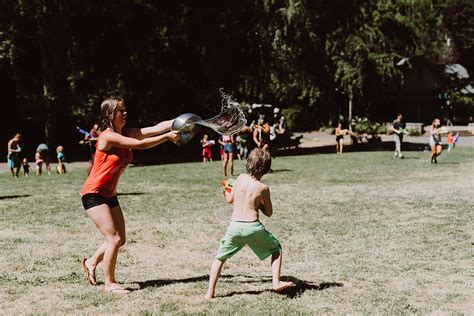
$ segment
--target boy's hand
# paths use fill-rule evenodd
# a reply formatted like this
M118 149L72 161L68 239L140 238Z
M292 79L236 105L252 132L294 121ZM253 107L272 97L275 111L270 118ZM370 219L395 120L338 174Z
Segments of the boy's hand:
M226 200L229 204L233 204L233 202L234 202L232 197L231 196L231 192L226 191L224 187L223 194L226 199Z

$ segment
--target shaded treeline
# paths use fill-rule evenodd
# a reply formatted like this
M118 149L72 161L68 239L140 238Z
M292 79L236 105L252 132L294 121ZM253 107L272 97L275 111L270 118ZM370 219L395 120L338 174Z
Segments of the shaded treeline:
M354 97L354 113L379 117L392 114L390 109L380 109L388 94L393 94L403 79L395 64L400 58L423 55L438 63L456 59L465 59L465 65L472 66L472 23L460 20L463 16L472 21L473 4L469 1L355 0L326 0L182 1L122 0L116 1L2 0L0 6L0 82L4 89L2 104L8 123L1 136L3 142L18 130L35 129L37 138L42 138L52 145L76 143L75 124L84 124L83 118L89 111L96 111L102 99L109 94L125 96L128 105L131 125L148 124L186 112L196 112L203 116L212 115L219 109L219 87L235 96L239 101L272 103L281 107L301 107L302 129L336 120L340 114L347 115L346 105L349 96ZM447 49L443 43L452 29L456 46Z

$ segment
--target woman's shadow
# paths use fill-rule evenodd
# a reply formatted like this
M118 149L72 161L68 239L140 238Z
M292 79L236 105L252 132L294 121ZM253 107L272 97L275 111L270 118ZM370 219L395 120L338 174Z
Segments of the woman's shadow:
M295 285L276 293L283 295L290 299L293 299L298 297L308 290L320 291L334 287L344 287L343 283L337 282L324 282L317 284L296 278L292 276L285 277L282 277L282 281L292 281ZM173 279L151 280L141 282L137 282L139 288L134 290L139 290L151 287L159 287L177 283L191 283L208 281L210 276L206 275L182 279ZM225 280L233 279L232 282L248 283L265 282L271 281L271 278L262 278L249 276L235 275L223 275L219 278ZM258 295L267 292L274 292L270 289L266 289L264 290L234 291L223 295L219 295L216 297L229 297L237 295ZM243 276L244 280L236 280L236 278L242 278Z

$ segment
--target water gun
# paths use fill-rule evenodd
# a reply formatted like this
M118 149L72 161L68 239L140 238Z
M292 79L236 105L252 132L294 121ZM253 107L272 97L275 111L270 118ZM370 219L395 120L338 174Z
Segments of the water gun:
M235 179L231 178L222 181L222 185L224 186L225 191L229 193L231 192L233 188L235 183Z
M92 135L90 133L83 129L78 126L76 127L78 131L88 137L92 137Z
M457 143L457 142L459 138L460 134L458 131L453 138L453 143Z

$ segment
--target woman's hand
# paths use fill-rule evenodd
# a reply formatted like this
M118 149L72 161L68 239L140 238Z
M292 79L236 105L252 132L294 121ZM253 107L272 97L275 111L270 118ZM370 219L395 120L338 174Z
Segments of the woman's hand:
M167 136L168 140L170 140L176 143L180 138L180 134L179 131L171 131L166 133L166 138Z

